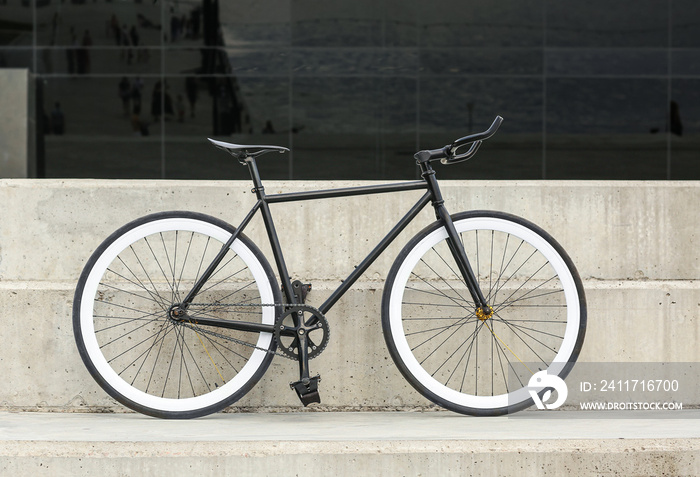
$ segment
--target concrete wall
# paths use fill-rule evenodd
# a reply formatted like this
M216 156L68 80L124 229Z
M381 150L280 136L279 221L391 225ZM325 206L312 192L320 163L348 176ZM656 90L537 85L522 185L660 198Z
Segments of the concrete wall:
M28 160L28 120L30 116L30 105L29 98L30 94L29 73L26 69L0 69L0 178L24 178L29 177Z
M624 362L700 362L700 255L697 251L700 238L695 204L700 203L700 182L642 182L446 181L442 187L449 210L488 209L502 210L526 217L550 232L567 249L583 278L588 300L588 329L580 361ZM0 388L0 409L121 409L92 381L79 358L72 336L71 311L74 287L87 258L105 237L129 220L156 211L183 209L207 213L237 225L254 201L248 182L120 181L76 180L0 180L0 301L6 326L0 327L0 360L6 384ZM332 339L321 357L311 362L312 371L322 374L321 394L325 406L347 409L424 406L428 403L405 383L387 353L380 327L380 302L384 278L400 248L415 233L435 218L427 208L328 315ZM376 196L272 205L292 276L314 284L308 303L318 306L419 196L419 192L383 195L381 205ZM249 408L298 407L298 400L286 383L297 379L296 363L276 358L266 376L238 405ZM356 185L348 182L266 182L267 193ZM256 218L247 232L270 258L261 221Z

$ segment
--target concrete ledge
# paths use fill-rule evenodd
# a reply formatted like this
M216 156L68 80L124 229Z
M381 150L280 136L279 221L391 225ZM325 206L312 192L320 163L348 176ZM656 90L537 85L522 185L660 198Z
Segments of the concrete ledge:
M638 182L444 181L443 191L451 211L494 208L526 217L550 232L567 249L583 278L588 300L588 331L580 360L595 362L700 362L700 256L697 252L700 229L693 204L700 203L700 182ZM81 270L94 248L120 225L150 212L179 209L199 211L237 224L254 200L248 182L42 180L2 179L0 187L0 300L15 326L0 327L0 361L8 385L0 388L1 409L122 410L95 384L80 361L73 339L71 312L73 291ZM403 380L387 353L381 332L379 310L383 281L395 257L408 239L434 219L432 211L426 209L328 315L332 327L331 342L321 358L312 362L312 368L324 377L322 388L324 405L331 409L406 409L430 405ZM320 304L406 210L413 205L420 192L383 195L380 203L374 196L274 205L273 210L292 276L315 283L309 304ZM247 409L298 408L299 402L285 384L295 379L296 363L277 358L264 378L238 405ZM267 193L368 184L355 182L298 183L266 182ZM259 245L266 242L261 220L254 220L247 232Z
M0 301L13 311L14 320L22 320L22 326L0 327L0 365L11 385L0 387L0 410L50 410L68 411L85 410L122 412L124 408L109 398L95 383L80 360L73 338L71 311L74 284L67 282L0 282ZM700 362L700 281L613 281L585 280L588 305L588 329L580 361L596 362ZM322 375L321 391L322 409L409 409L431 407L430 403L415 391L402 377L388 354L382 333L379 315L383 282L363 281L346 295L328 315L331 326L331 341L322 355L311 363L312 371ZM286 384L297 379L297 365L289 360L276 357L262 381L234 407L248 410L299 409L300 402ZM308 298L312 305L322 302L339 283L332 281L314 282L314 289ZM700 404L700 395L696 394L697 401L683 403L688 406Z
M700 182L503 181L444 181L441 185L450 212L478 209L501 210L519 215L539 225L560 242L572 258L582 277L606 280L692 280L698 278L700 255L696 253L700 233L695 208L688 205L700 203ZM248 182L57 180L0 180L0 280L24 280L75 281L92 251L110 234L123 224L149 213L168 210L190 210L206 213L237 225L255 201ZM291 273L305 280L343 279L420 196L419 191L378 196L367 196L273 205L272 210ZM383 279L401 248L418 231L435 220L429 206L366 273L367 279ZM265 183L267 194L369 184L365 182L271 182ZM262 221L255 219L246 233L260 245L266 242Z
M126 475L175 476L204 472L208 475L298 475L311 472L326 475L519 475L698 475L700 471L700 432L697 425L700 411L682 411L676 420L598 418L570 419L469 418L445 412L425 413L352 413L220 414L195 421L180 422L155 420L136 415L44 414L0 414L0 473L11 475Z

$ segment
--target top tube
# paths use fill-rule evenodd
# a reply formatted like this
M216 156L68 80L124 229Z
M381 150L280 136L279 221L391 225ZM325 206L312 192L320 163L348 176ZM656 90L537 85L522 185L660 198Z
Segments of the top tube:
M424 179L419 181L403 182L399 183L343 188L291 193L283 193L263 196L268 203L276 203L300 201L307 200L364 195L423 189L428 187Z

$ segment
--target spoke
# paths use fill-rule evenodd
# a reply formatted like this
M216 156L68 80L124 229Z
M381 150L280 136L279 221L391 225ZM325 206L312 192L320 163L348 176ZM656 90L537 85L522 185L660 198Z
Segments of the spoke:
M124 261L119 255L117 258L123 265L134 277L138 283L138 285L146 291L153 299L157 303L162 307L164 311L168 309L166 302L164 298L160 296L157 289L153 283L150 279L150 275L146 274L153 289L152 293ZM120 274L110 269L106 269L109 271L120 277L124 278L131 283L137 284ZM138 262L145 274L145 270L142 265L138 256L135 255ZM132 247L132 253L136 254L135 253Z
M431 291L418 288L415 288L410 286L406 286L406 289L409 290L441 297L446 297L452 299L452 300L456 300L458 298L453 298L448 296L443 292L436 293ZM463 300L467 303L471 303L471 302L467 300ZM419 279L423 280L422 278L418 277ZM413 275L415 275L414 272ZM461 306L463 305L458 305Z
M212 314L216 311L214 310L210 313L204 312L195 314L191 314L190 317L194 319L195 321L199 318L207 318L216 319L224 321L230 321L228 322L238 321L231 318L223 318L215 314ZM247 314L257 316L261 313L250 312L246 312L242 311L238 314Z
M459 367L460 364L463 360L467 353L471 354L470 351L478 337L479 326L477 323L477 326L473 332L461 343L443 363L442 365L432 373L433 377L465 344L469 342L464 352L460 358L455 365L452 372L444 384L447 385ZM465 375L466 373L466 369L468 366L469 356L465 365ZM463 381L462 384L463 387Z
M154 299L152 295L150 296L145 296L125 289L119 288L104 282L99 282L99 286L112 289L113 290L130 295L149 301L151 301L155 303L162 308L162 303ZM109 271L116 274L116 273L109 269L106 269ZM135 281L130 283L132 283L136 285Z
M434 289L437 293L451 301L453 301L456 305L461 307L463 307L466 311L467 307L458 302L457 298L451 297L436 287L425 279L419 276L413 272L410 273L430 287ZM455 292L463 302L468 303L470 303L458 294L459 293ZM449 284L448 285L449 288L453 289Z
M149 340L154 337L158 337L161 333L163 329L163 326L160 326L157 332L152 333L152 334L147 336L142 340L134 344L120 353L108 359L108 363L112 363L112 362L138 347ZM149 350L147 349L138 356L120 372L116 373L121 375L126 369L137 361L141 356ZM99 349L104 350L105 345L101 345Z
M167 325L164 327L160 327L158 331L155 335L149 336L136 345L131 347L112 359L111 361L123 355L132 349L134 349L141 344L149 340L153 337L153 343L130 363L119 373L120 375L133 365L143 357L143 359L132 380L130 384L133 386L145 363L154 347L159 344L162 346L166 336L172 331L173 327ZM163 332L164 328L168 331Z
M203 383L207 387L207 391L211 393L211 387L208 382L203 373L201 368L198 363L197 359L194 356L190 347L184 339L184 332L183 335L183 342L187 350L193 365L196 370L198 371ZM192 383L192 379L189 373L189 368L187 368L188 372L188 376L192 388L193 396L198 395L194 388L194 384Z
M119 340L151 324L157 320L150 320L152 321L147 321L139 326L127 332L126 332L120 336L115 338L108 342L101 345L100 346L101 349L106 347ZM100 331L104 331L107 329L103 329L98 331L102 332Z
M165 281L170 288L171 292L171 298L175 296L175 291L173 285L165 272L152 247L149 241L148 242L148 237L144 237L144 240L147 246L150 251L152 256L161 272ZM162 239L162 232L161 234L160 233ZM171 302L172 304L172 299Z
M502 360L501 355L505 358L509 369L513 371L514 376L518 379L521 387L524 385L519 375L516 371L505 350L501 346L498 342L495 334L492 334L492 338L496 345L497 354L503 375L504 382L506 389L507 394L510 392L507 377L508 377L503 368Z
M194 232L191 232L191 235L188 244L184 259L183 260L180 275L178 278L176 288L177 289L179 290L182 279L189 255L190 250L193 240L194 236Z
M148 393L148 390L152 381L155 371L163 346L165 339L162 339L158 348L158 351L154 360L149 379L145 389L144 392ZM145 364L146 357L141 365Z
M113 325L98 329L94 329L96 334L107 330L122 326L138 321L145 321L144 326L159 320L155 319L147 319L147 315L140 317L132 318L134 317L114 317L110 316L92 315L96 318L127 320L125 321L121 321Z
M534 276L538 274L543 268L549 264L546 260L544 264L543 264L533 273L516 289L502 302L507 304L509 300L534 278ZM524 297L556 278L556 274L555 276L550 278L542 283L538 286L530 290L521 296ZM518 299L512 300L517 301Z
M432 317L418 317L406 318L402 318L402 321L431 321L450 320L454 321L455 320L459 320L465 318L464 316L454 317L434 317L430 316Z
M200 327L195 324L189 324L190 326L185 327L196 334L200 333L203 335L215 346L217 345L226 350L236 355L242 359L242 360L247 361L249 358L230 348L224 344L227 340L226 339L216 335L214 335L207 330ZM246 341L239 338L235 338L237 341L248 344L252 349L256 346L254 343L250 343ZM212 341L212 337L217 338L224 341L224 343ZM231 338L228 342L235 343L234 338ZM232 365L234 364L228 363L235 369L238 374L238 370ZM217 349L222 356L226 359L226 357Z
M456 328L445 340L433 349L433 351L426 356L420 363L421 365L426 361L456 333L469 321L465 321L458 326ZM426 342L435 338L452 327L457 325L451 325L453 326L447 327L427 340ZM411 349L412 351L416 349L424 343Z
M480 261L479 246L478 229L477 229L473 232L475 232L475 254L476 256L477 268L476 276L478 280L478 278L480 271Z
M153 282L149 274L146 270L141 259L132 245L128 246L148 280L154 292L161 301L161 305L165 311L168 309L167 300L158 293L158 289ZM126 264L119 256L118 258L131 273L132 273L139 283L141 283L141 281L136 275Z
M222 279L206 288L203 289L199 292L202 293L223 282L227 280L236 275L248 267L244 263L242 268L230 275ZM229 259L225 264L219 266L207 279L210 280L219 273L233 261L239 255L235 255Z
M451 266L433 246L432 250L442 261L458 279L460 282L466 285L465 278L456 272L454 270ZM452 289L459 298L466 302L468 301L448 283L448 282L423 260L421 259L422 262L451 289Z
M164 397L168 381L173 364L175 361L175 352L177 351L179 343L179 335L176 329L175 332L175 343L173 347L173 350L168 368L168 370L164 379L163 388L161 395L161 397ZM178 379L178 398L179 396L179 388L180 384Z
M179 349L179 370L178 377L177 398L180 399L182 395L183 370L183 367L188 375L184 358L184 351L182 331L182 327L176 327L175 334L176 332L176 345ZM190 385L193 387L190 378ZM193 394L194 396L194 389Z
M195 277L194 283L197 283L200 276L201 270L203 266L205 256L207 255L207 251L210 243L211 241L211 237L207 236L207 240L205 244L204 250L201 257L199 267L197 273Z
M505 265L500 272L499 276L497 278L497 284L498 284L514 259L522 247L525 242L523 239L517 247ZM494 296L494 300L498 293L508 282L522 266L522 264L508 279L499 286L497 285L495 289Z
M497 310L499 311L507 307L515 306L524 307L538 307L563 308L567 306L566 304L532 305L512 305L520 301L529 300L546 296L564 293L564 289L555 290L540 294L527 297L527 294L526 294L513 300L509 302L504 302L499 305Z
M475 351L474 372L475 380L474 378L475 384L475 390L474 394L478 396L478 338L475 341L475 346L476 350ZM466 375L467 368L468 366L468 362L471 356L471 352L470 355L465 366L465 377ZM475 329L475 330L479 329L477 323ZM482 321L482 327L484 323L485 325L485 321Z
M203 288L200 292L200 294L205 292L237 275L238 274L248 268L244 264L243 268L242 268L237 271L226 277L225 277L217 282L212 284L206 288ZM246 287L255 282L254 281L250 283L246 286Z
M432 303L410 302L402 302L403 305L425 306L434 307L454 307L469 312L470 310L466 307L463 305L443 304L439 304L437 305Z
M175 257L172 263L171 263L169 255L162 232L160 232L161 243L162 243L168 265L169 272L172 274L172 280L171 289L172 291L171 302L175 303L176 298L179 302L179 296L175 287L176 279L175 267L175 263L177 252L177 248L178 232L176 229L175 234L175 240L174 255ZM166 278L167 281L170 282L170 278Z
M520 325L512 323L509 321L507 322L499 318L499 322L506 324L519 329L532 331L564 340L564 336L561 336L543 331L533 328L527 327ZM564 322L553 322L553 324L559 324Z
M200 314L207 311L219 306L219 304L233 295L239 293L255 284L257 282L253 281L246 285L236 290L221 298L216 300L212 303L202 305L206 307L197 312ZM251 297L248 301L254 300L260 297ZM197 295L201 297L203 292L206 291L205 289ZM239 303L245 303L247 301L244 300ZM216 285L213 285L207 289L208 290Z
M453 327L457 325L456 324L452 324L450 325L437 327L410 333L405 333L405 336L412 336L430 332L438 330L443 330L443 331ZM470 317L464 317L460 319L458 320L460 321L469 320Z
M158 311L151 313L146 312L148 311L133 308L123 305L98 299L94 299L95 303L103 303L107 305L115 307L120 308L142 314L142 316L149 316L153 315L154 316L158 313L162 312Z
M492 289L492 279L491 268L493 264L494 241L494 239L495 231L491 230L491 243L490 256L488 272L489 278L489 296Z
M489 296L487 301L491 302L495 302L498 292L500 280L505 270L504 266L508 248L511 234L506 234L506 239L501 260L501 262L495 284L489 289ZM506 268L510 262L510 261L505 266ZM490 270L488 275L491 275Z
M493 336L500 342L501 342L506 349L522 364L530 371L530 370L525 363L499 336L495 333L493 329L486 324L486 322L484 322L487 327Z
M498 288L497 292L498 292L504 288L505 286L520 270L538 251L539 250L535 249L532 252L520 265L501 286L501 287ZM547 262L542 266L544 267L548 262ZM528 280L529 282L529 279L533 277L531 276Z
M505 325L512 331L515 336L521 340L530 351L544 364L548 366L548 363L524 340L520 334L527 336L537 342L541 344L546 348L555 352L557 352L540 341L530 335L524 331L520 330L516 330L514 325L512 325L505 320L498 316Z
M218 343L213 340L209 334L202 333L203 335L208 341L212 347L233 370L237 374L239 371L235 366L221 350L220 347L228 351L241 358L244 362L248 359L239 353L221 343ZM221 375L221 377L224 383L227 381Z

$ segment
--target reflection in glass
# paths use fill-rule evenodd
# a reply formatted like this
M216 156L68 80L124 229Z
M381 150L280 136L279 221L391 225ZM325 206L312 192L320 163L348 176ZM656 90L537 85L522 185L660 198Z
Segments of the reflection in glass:
M669 2L657 0L629 0L625 1L589 0L585 2L562 2L558 0L546 0L547 45L558 47L668 47Z
M479 78L427 77L421 79L420 127L422 132L458 134L462 136L482 130L489 126L498 113L505 118L501 132L520 133L538 133L541 129L543 100L542 95L542 81L538 78Z
M215 0L174 1L0 0L0 68L28 68L35 74L38 109L36 150L45 155L47 175L60 176L198 178L238 178L238 167L229 167L227 155L205 153L209 136L241 143L267 142L294 148L291 154L260 162L266 177L285 179L415 178L411 157L417 149L440 147L455 138L487 127L497 113L506 118L501 130L471 163L441 169L441 178L698 178L696 135L700 133L700 3L695 0L593 0L573 3L550 0L500 0L496 2L459 2L452 0L361 0L349 3L312 0L262 0L250 3ZM674 134L670 117L679 116L683 134Z
M700 156L697 151L700 147L700 78L692 79L677 79L672 82L672 97L676 106L673 111L669 111L669 126L672 133L670 137L671 159L671 179L678 180L700 180Z
M598 48L551 48L546 51L546 62L548 69L548 74L552 76L632 76L655 75L666 75L668 71L668 50L664 49Z
M696 0L674 0L671 2L672 18L672 46L675 48L700 48L700 3Z
M458 2L451 0L419 0L420 46L427 47L541 47L543 35L543 0L503 0L496 2Z
M665 79L550 79L547 86L548 99L547 108L547 149L546 178L559 179L579 178L584 179L665 179L667 175L667 84Z
M547 107L547 134L646 134L663 130L667 105L667 83L665 79L579 79L558 78L548 80L547 89L548 98Z
M479 75L542 75L542 68L543 56L540 48L487 48L426 48L421 50L421 71L430 74Z

